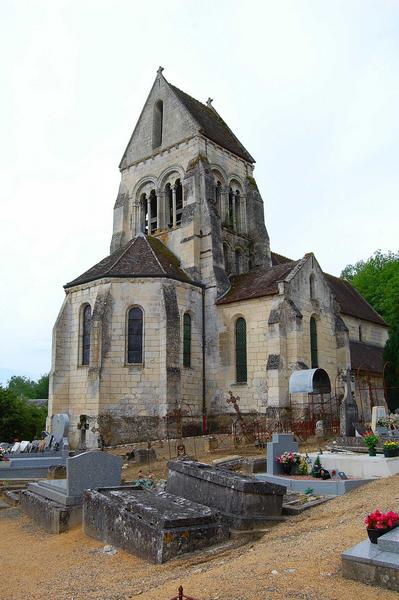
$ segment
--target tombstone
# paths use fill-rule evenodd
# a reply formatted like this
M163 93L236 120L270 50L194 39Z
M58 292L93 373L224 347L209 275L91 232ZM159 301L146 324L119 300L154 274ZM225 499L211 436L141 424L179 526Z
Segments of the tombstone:
M68 438L69 422L69 418L67 414L61 413L52 416L51 423L51 430L53 437L53 446L56 446L61 449L68 446Z
M295 441L293 433L288 434L273 434L272 441L267 443L267 473L270 475L280 475L284 473L281 466L276 459L285 452L290 452L299 453L298 443Z
M121 484L121 473L123 458L99 451L89 451L66 459L66 479L44 480L34 483L29 483L26 490L21 496L21 508L48 532L53 533L60 533L67 530L71 526L81 522L83 494L86 489L96 489L100 487L117 486Z
M156 460L156 454L154 448L136 448L134 451L134 459L140 464L147 464Z
M325 432L324 425L324 421L322 420L318 420L315 425L315 436L319 438L324 438Z
M11 446L10 452L13 453L19 452L20 446L20 442L15 442L12 447Z
M136 486L120 487L86 491L84 495L83 512L83 527L86 534L107 544L111 544L155 563L162 563L176 556L223 542L229 538L228 526L222 522L217 512L195 502L161 491L149 491Z
M19 452L28 452L29 450L30 442L28 441L22 441L20 444Z
M283 497L287 487L262 481L253 476L243 475L206 464L190 460L175 460L168 463L168 469L167 492L199 503L219 511L222 515L225 521L237 529L246 529L255 527L269 521L281 518Z
M375 434L377 428L377 422L378 420L387 416L385 407L383 406L373 406L372 409L372 413L371 428Z

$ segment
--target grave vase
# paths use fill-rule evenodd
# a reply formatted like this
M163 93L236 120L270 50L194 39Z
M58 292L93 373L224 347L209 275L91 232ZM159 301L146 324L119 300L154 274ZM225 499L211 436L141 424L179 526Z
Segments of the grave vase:
M292 463L281 463L281 465L283 472L285 475L289 475L291 474L292 466L293 466Z
M369 456L374 457L375 457L377 453L376 448L369 448L368 451Z

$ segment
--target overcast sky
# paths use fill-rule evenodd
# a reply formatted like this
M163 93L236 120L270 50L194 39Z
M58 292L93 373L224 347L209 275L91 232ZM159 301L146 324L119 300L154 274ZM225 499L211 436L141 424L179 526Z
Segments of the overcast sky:
M265 216L273 250L297 259L313 250L323 269L337 276L345 265L371 255L377 248L398 250L399 159L399 1L370 1L198 0L128 1L108 0L0 1L0 101L1 263L0 380L5 381L12 373L37 376L51 369L51 330L64 297L62 286L108 254L112 228L112 210L120 178L118 164L160 65L169 81L204 102L211 95L216 108L256 160L255 174L265 203Z

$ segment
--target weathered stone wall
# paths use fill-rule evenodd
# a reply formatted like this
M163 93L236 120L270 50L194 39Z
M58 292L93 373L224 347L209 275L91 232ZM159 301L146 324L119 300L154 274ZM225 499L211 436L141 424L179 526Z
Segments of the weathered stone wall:
M85 438L89 445L96 446L98 437L98 414L103 416L101 424L107 436L107 443L162 438L162 417L184 401L190 403L193 414L201 414L202 366L201 357L201 289L182 283L160 279L146 279L125 280L103 280L83 285L69 292L55 330L56 339L49 413L67 412L71 420L71 444L77 446L81 435L76 426L81 414L88 415L90 426ZM143 309L144 318L143 364L128 365L126 355L127 333L127 314L130 307L138 305ZM82 366L79 345L81 341L81 308L88 303L93 307L90 366ZM187 310L192 316L192 366L188 369L182 367L182 316Z
M358 341L377 346L384 347L388 337L388 328L362 319L343 314L342 316L345 323L349 330L350 339L354 341ZM359 338L359 325L361 328L361 340Z

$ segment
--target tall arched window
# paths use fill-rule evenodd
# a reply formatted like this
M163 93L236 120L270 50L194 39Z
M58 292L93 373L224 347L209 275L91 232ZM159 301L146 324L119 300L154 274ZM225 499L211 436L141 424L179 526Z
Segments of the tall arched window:
M241 317L237 319L235 326L235 343L236 365L236 383L243 383L247 382L247 351L246 328L246 320Z
M309 290L310 298L313 299L315 298L315 279L313 274L311 274L309 280Z
M132 307L128 313L128 329L127 336L128 334L127 349L127 362L131 364L143 363L143 314L141 309L137 307Z
M220 181L217 181L217 183L215 187L215 201L216 209L219 215L222 216L221 213L221 200L222 190L222 186Z
M184 367L191 367L191 316L185 312L183 320L183 363Z
M226 274L229 275L231 270L230 267L229 253L229 249L227 244L223 244L223 248L224 264Z
M182 185L180 181L180 179L177 179L175 186L176 200L176 226L181 226L183 207L183 190Z
M234 193L232 189L230 187L229 192L228 215L227 225L232 228L234 227L234 213L235 203L234 205L235 200Z
M153 118L153 137L152 141L153 149L157 148L157 147L161 146L162 142L163 126L163 103L161 99L155 103L154 107Z
M155 190L151 190L149 198L150 202L149 203L149 211L150 215L149 222L149 233L154 233L158 226L158 205L157 196Z
M238 249L236 249L235 252L235 274L238 275L242 272L242 260L241 251Z
M311 360L311 368L318 368L318 356L317 333L317 323L315 318L311 316L310 323L310 338Z
M240 194L239 190L236 190L235 197L235 207L234 214L235 218L234 227L237 232L239 232L241 228L241 217L240 213L241 203Z
M359 341L362 341L362 327L360 324L358 328L358 333Z
M82 358L81 365L90 365L90 354L91 332L91 306L87 304L84 307L82 314Z

